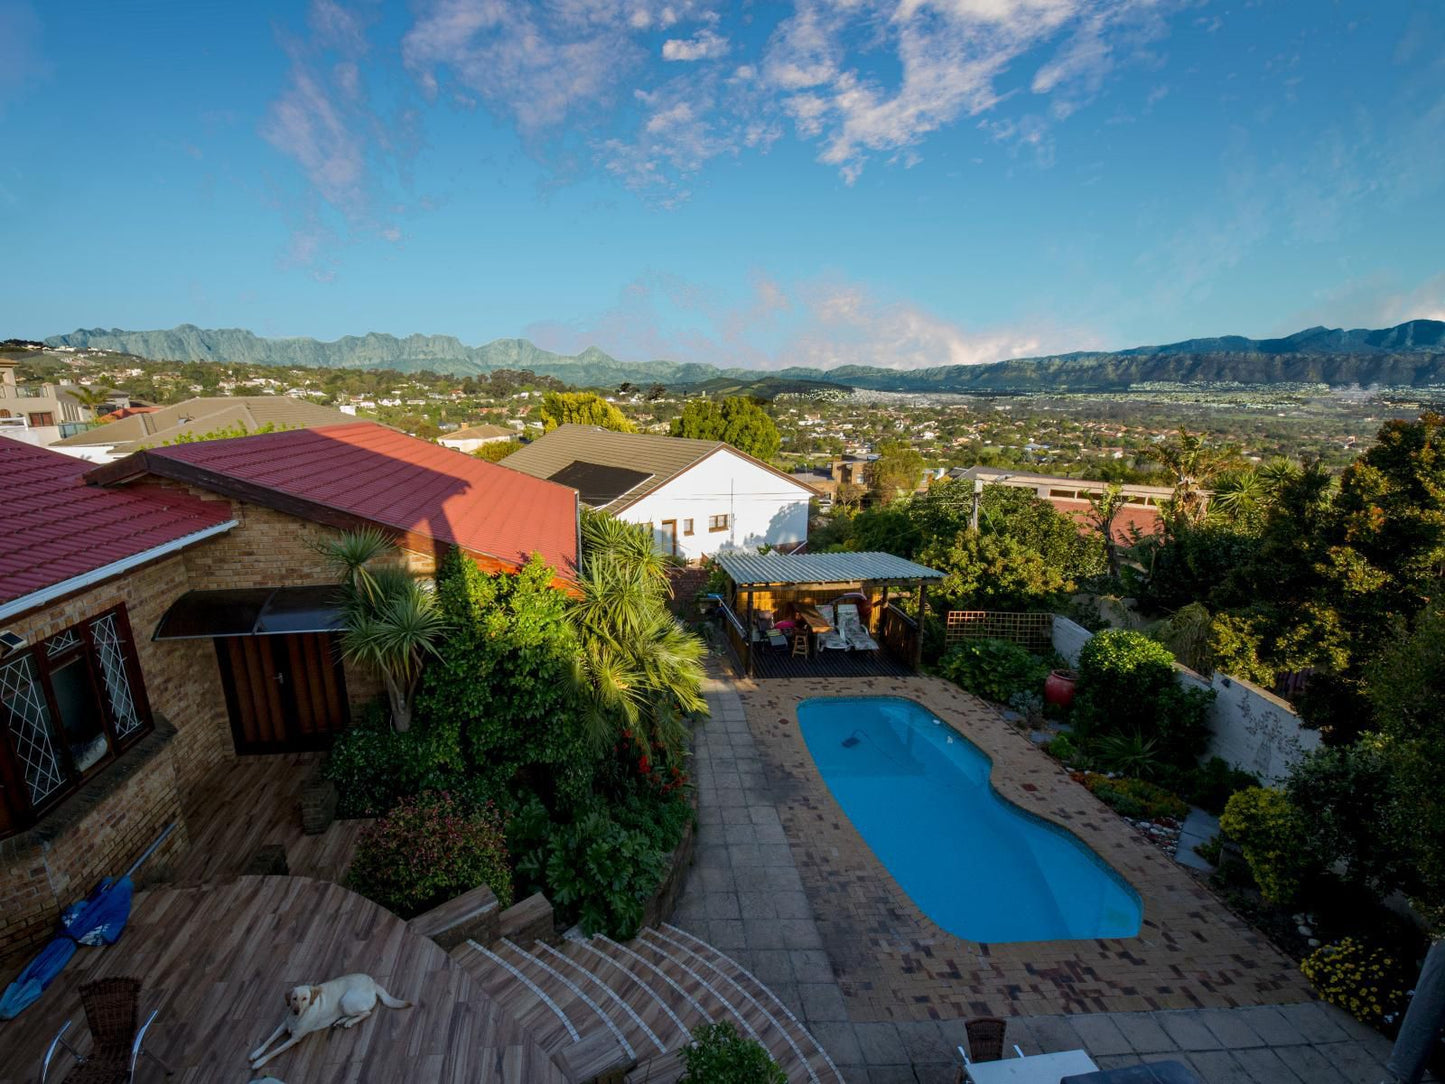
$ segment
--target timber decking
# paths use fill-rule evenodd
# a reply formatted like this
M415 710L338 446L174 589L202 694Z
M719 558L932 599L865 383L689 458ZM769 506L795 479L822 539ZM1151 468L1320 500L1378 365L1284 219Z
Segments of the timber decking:
M101 976L132 975L142 980L141 1011L160 1010L146 1045L175 1069L174 1084L249 1080L269 1073L288 1081L363 1082L367 1084L467 1084L564 1084L566 1079L532 1037L435 943L408 930L403 921L373 903L338 886L305 878L241 877L229 883L139 892L129 927L115 947L82 950L41 999L15 1021L0 1025L0 1084L28 1084L39 1079L40 1062L51 1037L66 1019L74 1019L69 1035L83 1051L90 1043L77 990L79 984ZM410 1010L381 1009L353 1029L313 1034L251 1075L246 1058L282 1020L284 992L297 984L318 982L352 972L370 973L392 995L416 1002ZM162 1080L158 1066L142 1064L137 1084Z
M181 885L240 875L262 846L280 843L285 849L290 874L338 882L343 879L358 837L370 820L338 820L321 835L309 836L302 833L299 806L302 789L322 756L316 753L237 756L215 767L189 797L184 810L191 845L179 862L173 879Z
M771 649L754 645L754 677L758 679L902 677L913 673L911 669L889 657L884 651L843 651L829 650L817 651L810 657L792 657L786 649Z

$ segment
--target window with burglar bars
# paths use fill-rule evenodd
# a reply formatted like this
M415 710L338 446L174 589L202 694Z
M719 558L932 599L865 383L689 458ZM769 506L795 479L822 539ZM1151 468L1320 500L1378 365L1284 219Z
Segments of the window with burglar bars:
M150 729L151 719L128 622L123 605L66 629L24 650L0 659L0 801L0 837L34 823L42 813L78 788L89 777Z
M965 641L980 639L998 639L1008 641L1034 652L1047 651L1052 645L1053 614L1049 613L1036 613L993 611L951 611L947 614L945 630L945 650Z

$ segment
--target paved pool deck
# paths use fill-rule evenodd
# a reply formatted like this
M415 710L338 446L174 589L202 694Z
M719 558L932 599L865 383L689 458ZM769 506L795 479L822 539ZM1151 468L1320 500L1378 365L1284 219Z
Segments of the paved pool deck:
M1389 1043L1331 1007L1313 1001L1308 985L1289 961L1226 910L1207 890L1140 838L987 706L943 682L927 678L745 682L714 674L707 691L713 717L698 730L693 767L701 801L697 856L674 920L739 960L778 993L827 1048L850 1082L953 1081L965 1019L986 1014L1010 1017L1008 1041L1031 1053L1083 1047L1101 1067L1172 1058L1190 1064L1207 1084L1378 1084ZM999 946L974 945L932 926L900 891L833 803L802 744L793 713L798 701L811 695L906 695L929 706L995 758L995 783L1012 800L1076 831L1126 875L1145 898L1146 929L1134 939Z

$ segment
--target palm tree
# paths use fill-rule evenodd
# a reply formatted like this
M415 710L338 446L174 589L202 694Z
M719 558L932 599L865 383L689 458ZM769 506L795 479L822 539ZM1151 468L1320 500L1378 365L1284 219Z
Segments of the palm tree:
M1190 526L1199 526L1207 515L1208 497L1207 489L1226 465L1226 457L1220 450L1206 443L1202 434L1193 434L1181 426L1176 439L1160 445L1153 456L1174 479L1170 510L1172 516Z
M701 688L705 647L665 607L671 592L667 572L671 561L655 549L650 531L603 514L583 512L583 558L578 583L581 592L571 608L579 639L578 678L586 695L589 729L596 744L604 746L615 739L618 729L631 729L644 745L661 744L671 758L681 754L686 736L686 716L707 711Z
M113 389L97 386L76 385L64 387L65 392L83 407L90 412L92 419L99 417L98 408L108 402L115 393Z
M1089 507L1088 520L1100 533L1105 552L1109 575L1115 579L1119 574L1118 546L1113 525L1118 513L1130 502L1122 492L1122 486L1118 483L1109 483L1101 493L1088 496Z
M434 594L393 558L399 554L396 546L384 533L374 528L367 528L320 542L317 547L338 572L344 594L341 645L343 657L379 674L386 689L394 728L399 732L410 729L415 693L427 654L437 655L437 643L449 628L436 604Z

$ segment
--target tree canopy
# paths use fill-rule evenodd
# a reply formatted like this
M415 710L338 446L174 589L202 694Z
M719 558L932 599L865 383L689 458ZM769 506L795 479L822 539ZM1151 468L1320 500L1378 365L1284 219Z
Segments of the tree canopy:
M922 480L925 464L922 455L907 442L897 441L880 445L878 458L868 463L865 469L865 475L873 497L880 502L885 503L914 492Z
M574 424L594 426L625 433L636 432L635 427L618 408L595 393L548 391L543 399L538 412L546 433L564 424Z
M737 396L723 399L721 403L709 398L694 398L685 404L681 415L672 422L670 432L672 436L723 441L746 454L767 461L777 454L781 444L781 437L775 423L759 403L749 397Z

